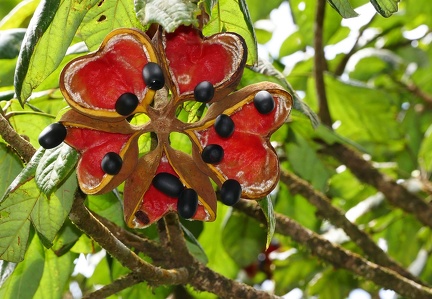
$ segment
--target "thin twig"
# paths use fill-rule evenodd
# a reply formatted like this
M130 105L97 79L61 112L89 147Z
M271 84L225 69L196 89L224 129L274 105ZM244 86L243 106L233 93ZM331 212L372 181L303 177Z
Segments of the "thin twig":
M315 19L314 46L315 51L314 60L314 70L315 84L319 107L318 114L323 124L331 128L332 122L327 100L325 84L324 79L324 73L326 69L326 61L324 51L323 37L324 19L325 14L326 0L318 0L317 5Z
M107 285L106 285L99 289L82 297L84 299L91 299L108 298L108 297L117 293L123 290L139 283L142 282L134 273L130 273L125 276L121 277L118 279Z

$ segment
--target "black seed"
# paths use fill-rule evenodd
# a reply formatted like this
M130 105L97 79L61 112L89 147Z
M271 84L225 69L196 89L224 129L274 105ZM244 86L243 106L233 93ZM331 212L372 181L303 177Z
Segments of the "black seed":
M135 110L139 103L138 97L135 94L131 93L123 93L117 100L115 105L115 109L117 113L121 115L126 116L130 114Z
M221 201L226 205L231 206L237 203L239 200L242 192L240 183L236 180L232 179L228 179L223 183L221 187L220 192Z
M175 198L179 197L184 188L184 187L179 178L172 174L164 172L160 172L162 173L159 173L154 177L152 182L154 187L165 194L171 197L175 197Z
M178 199L177 206L177 210L179 215L185 219L192 218L195 214L197 210L198 206L198 197L197 193L194 189L186 188L181 193Z
M117 153L113 152L108 152L103 158L101 162L101 167L104 172L110 175L115 175L119 173L122 167L123 162L122 159Z
M260 91L255 95L254 100L254 104L259 113L263 114L267 114L271 112L275 107L275 102L273 97L269 92L265 91Z
M144 67L143 71L143 75L144 81L149 88L154 90L158 90L160 89L164 86L165 82L163 72L160 66L157 64L153 62L148 62Z
M140 210L138 211L134 214L136 218L139 221L143 224L145 225L151 222L150 221L150 220L147 214L144 212Z
M228 115L222 114L216 118L214 125L216 132L220 137L227 138L231 136L234 132L235 125L233 121Z
M60 123L53 123L45 128L40 134L38 139L39 143L42 147L46 149L50 149L55 147L62 143L66 137L67 133L67 131L64 125Z
M212 84L208 81L203 81L196 85L194 89L194 96L196 101L206 103L212 100L212 99L214 95L214 88Z
M211 144L206 146L203 150L201 154L203 161L207 163L214 164L221 162L224 156L224 151L222 147L220 145L216 144Z

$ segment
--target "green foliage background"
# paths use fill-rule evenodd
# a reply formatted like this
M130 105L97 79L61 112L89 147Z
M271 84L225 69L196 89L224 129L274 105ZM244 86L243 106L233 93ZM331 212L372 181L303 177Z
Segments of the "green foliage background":
M290 121L273 135L282 159L282 168L309 182L315 189L327 195L333 205L343 210L350 219L386 248L387 254L407 268L416 263L415 274L428 283L432 283L431 229L422 225L415 217L391 206L375 188L360 181L335 158L323 153L323 148L337 141L353 147L373 161L376 168L429 202L431 193L430 177L432 170L432 17L431 0L371 1L378 12L370 21L357 16L365 25L355 32L342 24L343 17L355 17L355 9L370 2L366 0L329 1L324 22L324 41L326 53L337 52L335 56L327 55L325 81L329 110L334 122L334 132L321 125L314 129L304 109L293 110ZM84 254L89 258L101 252L101 248L86 236L81 234L67 218L76 182L71 166L76 162L76 154L62 147L54 154L39 149L35 157L44 162L24 165L12 148L0 138L0 195L14 190L0 202L0 277L0 298L64 298L73 283L85 294L99 286L108 284L129 271L109 256L103 256L91 276L74 273L74 261ZM130 0L80 0L28 0L24 1L2 0L0 11L0 103L4 116L18 133L26 136L34 147L39 148L37 137L44 127L53 122L66 104L58 88L59 73L64 65L76 56L97 48L104 36L114 28L125 26L146 29L141 21L159 22L172 30L181 23L189 24L195 22L191 3L172 13L181 16L178 23L164 17L157 1L137 1L136 6ZM255 220L219 204L217 221L210 223L183 223L194 237L189 240L190 249L212 269L230 278L258 285L265 279L263 271L252 277L246 277L243 267L255 262L270 236L280 244L279 254L273 264L274 293L281 296L296 288L301 289L306 299L315 296L325 299L346 298L353 289L362 288L375 298L381 287L345 270L338 269L308 253L308 249L292 241L289 237L270 233ZM315 111L319 111L315 86L313 53L316 0L290 0L288 4L295 28L268 59L275 70L280 72L302 99ZM245 37L249 47L248 64L257 62L256 42L263 44L271 39L273 32L258 25L260 20L269 20L270 11L287 2L279 0L221 0L210 10L211 20L204 32L209 35L223 30L234 31ZM326 219L321 218L315 207L299 194L292 194L283 182L266 203L271 204L276 212L286 215L308 228L357 253L362 252ZM88 206L92 211L124 227L121 204L116 192L89 197ZM172 286L151 288L142 283L119 293L111 298L164 298L179 290ZM33 25L30 20L40 2L52 3L47 10L35 12L43 17L44 36L30 31ZM287 84L278 78L245 70L241 85L266 80ZM31 179L50 165L56 176L51 182L43 175L36 181ZM214 294L197 292L187 287L186 292L194 298L215 298ZM154 9L152 17L134 14L145 4ZM141 233L150 238L157 238L155 226ZM274 220L271 207L264 208L270 224ZM12 245L10 239L21 235L22 244ZM26 38L28 46L20 47L27 27L30 33ZM13 222L1 221L13 214ZM99 22L101 14L107 16L107 21ZM204 1L208 8L217 1Z

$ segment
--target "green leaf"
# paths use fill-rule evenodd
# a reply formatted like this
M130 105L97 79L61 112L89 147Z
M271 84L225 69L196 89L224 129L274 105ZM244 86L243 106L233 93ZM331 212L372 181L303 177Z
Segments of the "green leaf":
M40 281L44 271L44 251L40 241L35 235L25 256L24 261L18 264L12 274L0 288L0 298L9 298L32 299L40 283Z
M148 25L152 23L157 23L164 27L164 30L168 32L173 32L179 25L189 25L197 23L196 13L198 9L196 3L189 0L138 0L135 3L135 7L138 19L145 25Z
M254 219L234 210L228 219L222 232L222 243L226 252L240 267L245 267L257 260L258 254L264 250L266 239L266 233L261 224Z
M253 26L245 0L219 0L211 12L211 18L209 23L204 28L203 33L206 35L210 35L225 31L234 32L242 36L245 40L248 51L247 64L252 65L256 64L258 60L256 37Z
M72 174L66 180L59 188L48 197L44 194L40 193L31 213L31 220L37 231L45 238L47 242L51 243L62 226L70 211L74 198L75 193L78 185L76 175Z
M375 8L376 11L384 17L389 17L394 13L398 11L398 4L401 0L370 0L370 1Z
M12 29L0 31L0 59L11 59L17 57L19 53L21 45L26 29L18 28L16 29Z
M41 0L23 0L17 4L4 18L0 20L0 30L19 28L23 28L27 26L29 20L33 15L36 8L40 1Z
M268 248L273 238L274 232L275 232L276 220L274 212L272 200L270 196L271 195L269 195L264 198L258 201L259 204L264 214L267 221L267 233L266 248Z
M283 42L279 51L279 57L282 57L290 55L296 52L304 49L306 45L305 44L303 40L303 37L299 31L296 31L286 38L284 42Z
M50 195L55 189L70 173L74 168L78 159L78 152L63 142L60 146L45 151L37 167L35 177L36 184L40 189L43 192L49 197Z
M65 222L60 230L57 235L53 242L53 245L51 249L58 257L68 252L77 241L82 234L82 233L67 217Z
M65 289L68 285L68 281L70 278L75 266L73 262L76 256L70 253L64 255L58 258L52 250L45 250L45 259L43 273L42 277L40 281L39 286L33 298L53 299L62 298L61 294L63 293Z
M0 143L0 173L2 174L2 178L0 181L0 194L3 195L6 191L9 186L16 177L21 171L23 168L22 162L15 152L9 147L7 147L5 143Z
M26 33L18 60L14 83L16 91L17 97L22 105L26 101L36 87L56 69L61 62L88 8L92 6L97 0L85 0L81 1L75 0L43 0L39 5L30 23Z
M105 194L99 195L88 195L88 205L89 209L101 216L106 218L113 222L119 226L124 227L125 225L123 214L122 201L115 195L114 191Z
M359 15L355 12L350 3L348 0L327 0L332 7L344 18L350 18L358 16Z
M92 0L92 6L88 11L83 20L80 28L80 32L88 48L91 50L97 49L102 41L108 33L117 28L123 27L134 28L140 28L142 27L135 14L133 1L123 0Z
M201 262L201 263L206 264L208 263L208 259L206 254L204 250L201 245L195 237L184 225L180 224L185 236L186 244L191 254Z
M6 191L2 198L0 200L0 204L7 197L9 193L15 191L15 190L26 182L33 178L36 172L36 169L42 156L43 156L45 149L41 148L39 148L33 156L31 160L27 164L9 186Z

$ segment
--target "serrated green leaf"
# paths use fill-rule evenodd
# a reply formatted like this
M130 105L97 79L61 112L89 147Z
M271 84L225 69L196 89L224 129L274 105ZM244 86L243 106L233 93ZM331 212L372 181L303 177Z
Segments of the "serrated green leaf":
M78 185L76 176L72 173L61 186L57 189L48 197L41 192L37 201L36 201L30 216L32 222L39 234L40 234L51 244L69 214L74 198L75 193Z
M240 267L245 267L257 260L259 252L260 254L264 249L266 241L266 231L256 220L234 210L228 219L222 232L222 243L226 252Z
M269 195L264 198L258 201L259 204L264 214L267 221L267 231L266 247L267 249L270 245L271 241L272 241L275 230L276 222L272 200L270 196L271 195Z
M17 265L13 273L0 288L0 298L9 298L32 299L39 285L40 280L44 271L44 250L37 236L34 236L23 261Z
M17 64L14 81L17 97L22 105L26 101L36 87L56 69L61 62L88 8L92 6L97 0L44 0L38 6L26 32Z
M196 11L197 13L198 8L195 2L190 0L137 0L135 3L135 7L138 19L145 25L148 25L152 23L157 23L164 27L164 30L168 32L173 32L179 25L186 25L197 24Z
M80 29L80 33L89 49L93 50L97 49L102 41L108 33L117 28L123 27L132 28L138 28L142 27L139 22L135 14L133 1L123 0L96 0L97 6L93 0L92 2L92 6L88 11L83 20Z
M246 43L248 52L247 63L249 65L254 65L258 62L257 45L256 38L253 26L253 23L250 17L247 5L245 0L219 0L217 4L214 7L211 13L211 18L208 24L204 27L203 32L206 35L210 35L225 31L234 32L242 36Z
M327 0L330 5L344 18L350 18L358 16L359 15L355 12L350 3L348 0Z
M11 59L17 57L19 53L21 45L26 29L18 28L16 29L12 29L0 31L0 59Z
M9 195L9 193L14 191L26 182L33 178L40 160L44 153L45 149L41 148L39 148L33 156L31 160L27 164L9 186L0 200L1 204L5 198Z
M55 189L69 174L74 168L78 159L78 152L66 144L63 143L59 146L45 151L37 167L35 175L35 180L37 185L48 197Z
M389 17L394 13L398 11L398 4L401 0L370 0L370 1L375 8L377 12L383 16L384 17Z

